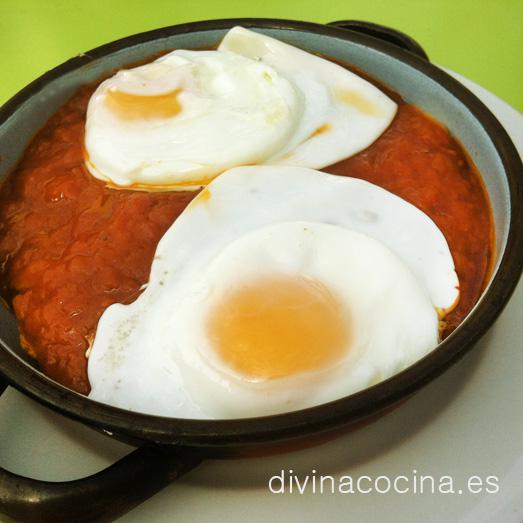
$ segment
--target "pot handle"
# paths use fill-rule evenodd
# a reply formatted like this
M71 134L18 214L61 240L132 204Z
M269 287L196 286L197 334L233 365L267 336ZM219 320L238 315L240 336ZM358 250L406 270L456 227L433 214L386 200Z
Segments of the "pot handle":
M384 40L394 45L410 52L429 62L428 56L419 43L409 36L404 33L392 28L378 24L364 21L352 20L342 20L328 23L327 26L333 26L361 33L379 39Z
M23 477L10 472L0 467L0 512L20 521L41 522L73 521L77 523L100 522L111 521L129 511L198 465L203 459L197 453L186 448L163 446L144 446L132 452L111 466L91 476L77 480L62 482L48 482ZM0 375L0 394L8 385Z

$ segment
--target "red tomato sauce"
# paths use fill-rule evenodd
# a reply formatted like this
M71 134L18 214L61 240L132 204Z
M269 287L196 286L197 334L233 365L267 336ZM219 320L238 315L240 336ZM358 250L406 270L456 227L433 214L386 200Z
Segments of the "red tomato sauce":
M94 336L98 320L106 307L114 303L130 303L136 299L147 280L156 245L164 233L193 197L195 192L150 192L113 189L91 176L84 168L83 141L86 107L94 86L82 89L53 116L30 144L21 162L0 188L0 294L13 309L19 321L22 343L47 375L66 386L84 394L89 392L86 352ZM491 266L493 225L489 204L478 173L459 145L442 126L411 105L400 103L398 113L388 130L368 149L327 169L331 173L362 178L385 188L414 204L429 215L441 229L447 239L456 264L461 290L459 305L446 317L444 335L448 335L473 307L484 287Z

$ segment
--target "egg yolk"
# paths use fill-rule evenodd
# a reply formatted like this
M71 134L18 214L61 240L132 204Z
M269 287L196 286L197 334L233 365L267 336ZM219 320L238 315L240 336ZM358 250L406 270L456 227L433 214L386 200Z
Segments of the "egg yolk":
M129 120L138 119L163 118L167 118L175 116L181 111L181 105L178 98L181 89L176 89L165 94L148 96L128 93L116 90L109 90L106 95L105 102L120 118Z
M380 107L374 104L358 92L357 91L343 90L338 90L336 94L339 101L357 109L359 111L365 114L372 116L379 116L383 113Z
M233 288L216 304L207 319L207 332L214 348L223 362L238 372L252 379L264 379L277 378L314 370L320 370L331 366L343 357L350 343L350 320L345 309L325 285L309 278L279 275L259 279Z

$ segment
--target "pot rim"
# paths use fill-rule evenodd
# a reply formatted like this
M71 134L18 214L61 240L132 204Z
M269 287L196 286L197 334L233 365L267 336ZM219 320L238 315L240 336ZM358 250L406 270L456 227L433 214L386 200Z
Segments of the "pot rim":
M132 412L94 401L55 382L25 362L0 338L0 371L13 386L42 403L65 415L104 431L143 441L211 447L221 447L257 444L292 439L337 428L375 415L410 395L436 377L463 356L488 329L500 313L517 285L523 266L523 167L519 155L503 127L479 99L453 78L430 63L409 52L381 40L345 29L308 22L260 18L243 18L202 21L165 27L125 37L76 56L42 75L12 97L0 110L0 126L23 104L51 81L114 52L142 43L174 35L231 28L236 25L253 28L294 30L303 31L354 42L379 51L414 68L435 81L464 104L489 135L504 168L510 195L510 219L507 241L496 271L486 291L474 308L453 333L427 355L399 373L373 386L351 395L307 409L263 417L219 420L200 420L162 417Z

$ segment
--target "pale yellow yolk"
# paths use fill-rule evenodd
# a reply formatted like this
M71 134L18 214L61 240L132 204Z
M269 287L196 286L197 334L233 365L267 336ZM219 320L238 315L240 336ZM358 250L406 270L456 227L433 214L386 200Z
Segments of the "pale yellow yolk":
M161 95L146 96L127 93L115 90L109 90L106 95L106 103L120 118L129 120L136 119L167 118L175 116L181 111L181 107L178 97L181 90L177 89Z
M252 379L262 379L277 378L314 370L321 370L337 362L343 357L350 342L349 318L337 299L322 283L307 278L278 275L264 278L241 285L227 293L212 310L207 321L207 332L215 349L223 362L238 372Z
M338 100L350 106L354 107L359 111L365 114L372 116L379 116L383 113L379 106L375 105L370 101L360 94L359 92L347 90L340 90L342 89L336 91L336 95Z

